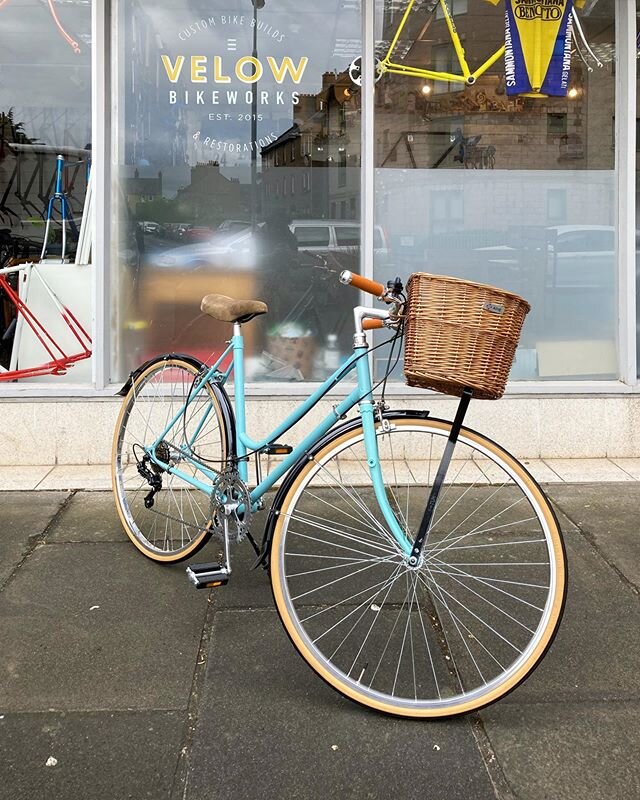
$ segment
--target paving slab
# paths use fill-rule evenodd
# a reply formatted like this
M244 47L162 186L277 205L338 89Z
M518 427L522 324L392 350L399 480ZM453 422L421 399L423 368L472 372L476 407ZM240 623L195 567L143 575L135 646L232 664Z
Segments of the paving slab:
M206 594L196 592L188 583L181 566L163 566L145 559L129 544L47 544L37 548L0 596L0 707L3 711L162 709L187 708L207 601Z
M551 698L557 703L598 700L640 700L638 677L640 673L640 597L594 550L580 533L570 533L565 539L567 549L569 576L569 590L564 616L554 643L538 668L519 688L500 702L510 704L546 702Z
M54 713L5 715L0 721L0 738L2 742L2 779L0 783L0 800L32 800L37 797L52 800L116 800L133 800L169 798L185 725L185 714L176 712L104 713L75 714Z
M274 610L225 610L215 612L203 690L192 752L186 800L299 798L324 800L328 797L350 798L427 797L431 800L495 799L493 787L479 753L468 720L429 723L398 720L368 711L341 697L317 678L294 650L282 628Z
M74 494L64 511L47 532L47 541L59 543L68 542L118 542L129 541L124 531L116 510L114 499L112 492L86 492L82 491Z
M245 541L237 545L233 545L231 550L232 572L229 584L218 592L214 593L214 600L216 607L225 608L274 608L274 603L270 586L269 572L260 567L254 570L252 568L256 560L256 554L249 542ZM198 562L217 561L221 549L220 544L213 538L208 545L192 560ZM262 532L258 543L261 543Z
M546 704L517 706L498 704L482 712L485 728L507 780L514 789L519 800L630 800L640 796L640 764L636 755L640 750L640 703L599 704L591 703L576 705L551 702Z
M590 536L604 556L619 569L626 578L640 588L640 483L625 483L603 486L567 486L560 485L549 487L549 494L556 504L584 531Z
M50 492L37 495L16 491L14 492L0 492L0 514L2 521L0 528L0 588L3 585L28 550L30 539L41 535L58 512L68 497L67 492Z

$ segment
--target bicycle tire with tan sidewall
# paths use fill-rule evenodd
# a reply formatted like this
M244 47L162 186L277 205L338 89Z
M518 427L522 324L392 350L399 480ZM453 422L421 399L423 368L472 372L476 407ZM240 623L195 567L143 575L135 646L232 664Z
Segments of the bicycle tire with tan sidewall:
M169 517L175 516L174 523L178 525L178 514L184 513L182 526L195 528L196 517L202 520L202 528L186 542L182 540L179 547L159 547L150 541L136 522L136 515L144 514L137 497L138 510L134 513L130 506L123 472L122 453L123 440L130 417L141 390L149 383L154 374L171 370L182 371L193 380L199 372L194 364L180 358L164 358L160 357L136 376L123 401L117 420L113 438L111 463L112 487L119 517L125 533L137 549L151 560L162 563L177 563L190 557L203 547L211 536L211 520L205 523L205 507L209 505L202 500L188 497L188 502L180 503L173 497ZM228 451L228 437L220 404L211 385L206 384L207 399L211 402L220 436L219 452L215 456L224 464ZM157 508L163 497L162 492L168 497L173 488L167 491L167 473L163 473L165 486L156 496L156 515L164 513ZM180 479L176 477L176 488L179 493L188 492L187 485L179 486ZM150 485L141 481L139 495L150 490ZM187 522L186 514L194 516L194 523ZM154 518L149 516L149 526L154 525ZM182 402L181 398L176 398L176 407ZM152 442L145 441L146 446ZM154 510L147 512L152 515ZM149 439L155 438L150 434Z
M341 694L362 705L395 716L419 718L444 718L468 713L484 707L502 698L526 679L541 661L551 644L559 626L564 608L567 580L565 551L557 519L542 489L524 467L515 458L493 441L470 429L462 428L459 442L487 456L488 460L501 467L521 490L536 513L540 529L545 531L544 547L549 553L550 585L548 589L544 614L528 651L524 650L517 666L504 672L504 680L496 680L484 691L476 691L470 697L463 694L446 702L404 702L390 696L383 696L350 677L331 662L307 634L296 611L288 586L284 567L287 541L288 520L296 518L296 509L308 484L324 465L330 464L332 457L363 440L362 427L338 435L311 457L295 478L279 509L271 547L270 570L273 595L280 618L292 643L311 668L326 682ZM398 417L391 421L392 426L409 433L431 432L432 436L447 437L451 428L451 422L435 419Z

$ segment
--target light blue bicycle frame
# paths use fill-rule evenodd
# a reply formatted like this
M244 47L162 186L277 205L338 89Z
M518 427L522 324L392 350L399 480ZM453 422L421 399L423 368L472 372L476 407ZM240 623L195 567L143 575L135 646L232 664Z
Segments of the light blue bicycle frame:
M145 447L145 451L154 463L208 495L212 489L212 483L218 476L215 470L206 467L191 453L200 432L213 409L213 403L208 404L190 439L182 448L182 457L203 474L203 480L186 474L177 467L162 462L156 455L156 448L180 422L187 408L209 382L224 385L233 372L235 389L236 441L239 474L244 483L248 482L248 454L263 450L270 444L276 442L305 416L326 394L355 369L357 376L357 387L333 409L312 432L301 441L286 458L263 479L250 493L254 510L264 494L348 412L355 406L359 405L364 435L365 452L375 494L382 514L399 546L407 556L411 554L412 544L396 518L388 500L378 450L371 377L367 355L368 345L356 346L352 355L303 402L294 411L288 418L263 440L255 441L247 434L246 426L244 355L244 341L238 324L227 348L215 364L209 368L196 383L186 403L168 424L156 441ZM231 365L223 372L220 367L232 352L233 358Z

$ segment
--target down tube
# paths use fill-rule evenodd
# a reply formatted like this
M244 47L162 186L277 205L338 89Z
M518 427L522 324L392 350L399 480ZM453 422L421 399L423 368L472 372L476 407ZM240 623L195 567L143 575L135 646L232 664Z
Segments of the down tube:
M362 394L366 394L359 407L361 414L367 460L376 498L381 511L394 537L407 556L412 553L412 544L400 525L389 503L385 487L379 456L372 392L371 379L368 360L362 357L357 363L358 384Z

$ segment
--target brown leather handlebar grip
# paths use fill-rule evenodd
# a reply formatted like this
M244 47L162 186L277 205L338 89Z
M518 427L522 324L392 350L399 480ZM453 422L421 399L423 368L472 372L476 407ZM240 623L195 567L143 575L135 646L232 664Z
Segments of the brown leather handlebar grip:
M357 274L346 271L341 274L341 282L352 285L356 288L371 294L378 298L382 297L386 291L385 287L381 284Z
M362 324L363 331L370 330L381 329L385 327L383 320L377 319L365 319Z

